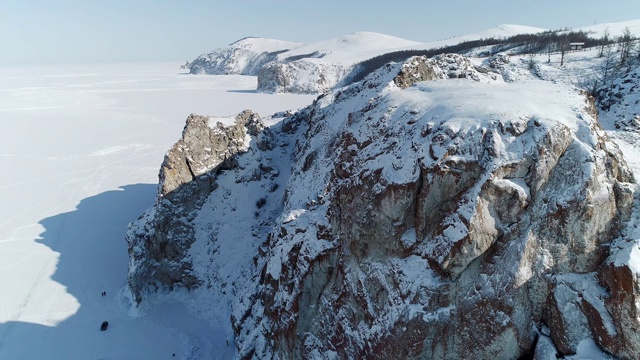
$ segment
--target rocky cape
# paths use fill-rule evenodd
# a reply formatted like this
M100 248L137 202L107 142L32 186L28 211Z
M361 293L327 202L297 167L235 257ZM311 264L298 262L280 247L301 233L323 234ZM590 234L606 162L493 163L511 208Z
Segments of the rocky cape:
M387 35L370 32L358 32L341 37L305 44L260 38L245 38L229 45L229 47L218 49L200 56L190 64L190 73L195 74L228 75L252 75L258 77L257 91L269 93L285 93L318 94L331 90L343 80L357 62L391 50L420 44L419 43Z
M639 293L640 253L637 232L639 202L634 177L618 148L599 125L594 101L573 87L521 75L523 70L503 56L494 57L479 67L460 55L444 55L429 59L419 56L402 63L388 64L360 82L318 97L312 105L288 116L272 127L265 127L257 114L247 111L238 115L233 126L225 127L204 116L190 115L180 140L167 154L161 169L157 203L130 226L127 236L130 256L129 287L138 307L163 293L187 290L197 299L208 299L199 309L218 309L216 315L230 322L239 358L421 358L444 359L477 358L515 359L528 353L541 360L574 353L586 343L595 343L603 352L631 360L640 352Z

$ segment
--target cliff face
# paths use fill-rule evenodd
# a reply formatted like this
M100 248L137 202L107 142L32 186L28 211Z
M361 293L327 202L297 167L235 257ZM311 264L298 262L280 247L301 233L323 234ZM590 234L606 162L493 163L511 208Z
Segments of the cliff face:
M387 35L370 32L358 32L337 38L304 44L269 39L253 38L242 39L226 47L201 55L190 64L190 73L195 74L213 74L228 75L233 74L258 76L258 91L269 93L285 93L320 94L331 90L342 82L346 76L358 62L394 49L419 45L419 43Z
M602 349L627 359L639 352L637 305L638 282L637 249L630 227L638 221L632 174L619 151L596 122L593 104L571 87L535 80L505 82L498 66L491 68L476 67L462 56L450 55L433 59L413 58L402 64L389 64L358 83L318 98L313 104L268 130L259 125L256 114L242 113L234 126L226 129L194 124L206 122L206 118L191 116L181 139L168 153L161 171L160 197L154 207L132 225L128 235L131 256L130 287L140 302L156 288L186 287L213 294L212 302L222 304L233 325L239 356L266 358L488 358L513 359L533 351L537 355L574 353L582 342L592 338ZM236 211L243 201L252 211Z
M272 62L264 66L258 74L258 83L257 90L266 93L287 93L310 94L318 94L327 92L335 87L338 83L350 71L350 66L346 66L342 64L324 63L318 63L307 60L300 60L291 62Z
M265 65L258 74L258 90L267 93L290 93L313 94L326 93L340 84L351 70L351 66L338 63L320 63L305 59L291 62L273 62ZM418 81L451 78L464 78L469 77L478 81L483 73L478 73L478 68L467 59L461 56L452 54L434 56L433 60L425 57L415 57L408 62L395 81L398 86L402 88L407 87ZM494 80L498 78L497 74L493 73L490 78ZM486 73L490 70L481 69Z
M136 302L141 302L144 291L163 288L173 290L174 285L190 289L202 284L202 280L194 269L187 253L194 241L195 231L193 223L195 215L209 196L217 187L216 181L219 172L238 168L238 156L250 150L250 141L255 140L257 149L266 150L273 147L270 129L265 128L258 115L250 111L245 111L236 116L234 125L226 127L212 118L192 114L188 118L181 139L168 152L163 162L159 175L158 197L154 206L131 225L127 236L130 258L130 272L129 285Z
M224 75L248 75L257 76L262 66L271 61L275 60L278 54L297 47L302 44L278 40L261 38L253 38L249 37L235 42L225 48L217 49L211 52L200 55L189 64L190 74L197 74Z

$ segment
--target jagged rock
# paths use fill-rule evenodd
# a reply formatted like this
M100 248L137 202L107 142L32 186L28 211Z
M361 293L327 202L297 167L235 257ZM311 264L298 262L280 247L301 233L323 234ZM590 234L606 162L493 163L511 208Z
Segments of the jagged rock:
M257 90L261 92L270 93L287 93L310 94L317 94L324 93L334 88L347 73L351 67L336 63L318 63L306 60L296 60L298 61L278 62L272 62L262 67L258 74L258 83Z
M399 88L406 88L412 86L418 82L439 79L468 78L477 81L494 81L498 79L498 75L495 73L490 74L488 69L473 65L466 57L456 54L443 54L429 58L422 56L413 57L404 62L400 71L393 81Z
M640 249L637 240L618 244L620 249L610 257L604 265L599 275L601 281L609 292L609 296L605 299L606 313L610 315L610 319L601 319L601 315L592 310L587 313L596 324L594 334L600 345L606 350L624 359L635 359L640 352L640 306L640 276L637 261L640 257ZM606 326L614 328L616 332L606 331Z
M291 183L315 183L307 174L327 173L328 179L320 185L331 201L317 208L314 222L290 221L280 226L286 230L272 233L270 249L292 249L277 258L267 258L261 282L260 299L249 312L266 314L257 324L250 318L235 322L242 355L252 350L261 356L274 352L285 358L334 351L337 357L434 358L516 358L531 349L537 335L532 329L548 319L553 299L561 294L549 274L595 273L608 255L607 247L619 234L631 196L615 190L634 179L616 150L590 115L589 103L577 93L573 109L579 109L577 124L541 116L524 108L525 100L491 98L491 102L459 100L474 110L455 114L426 110L421 103L445 104L447 95L483 99L484 88L470 80L495 82L490 73L481 72L452 55L432 64L439 78L468 78L465 88L479 88L462 94L435 95L448 88L442 82L429 85L404 80L429 74L420 58L386 68L354 87L317 102L305 133L306 139L295 158L300 167L293 172ZM574 353L579 341L593 333L596 325L567 318L565 327L553 325L551 337L570 336L561 352ZM378 84L378 90L389 80L395 85L400 77L407 97L388 89L365 97L362 110L340 107ZM513 102L520 104L518 118L492 115L492 107ZM241 329L261 326L270 330L260 336L274 345L262 347ZM511 90L529 102L537 102L529 89L513 84ZM602 312L604 297L582 305L579 312L595 306ZM349 112L339 132L331 132L334 122ZM456 119L462 115L475 119L462 127ZM288 203L295 203L297 195L290 184ZM565 309L558 309L558 318L566 316ZM309 234L300 239L298 228ZM322 143L316 139L333 139ZM313 163L306 161L315 154Z
M488 59L488 66L492 68L498 70L502 68L506 65L510 63L509 55L504 53L498 53Z
M558 353L552 341L549 337L544 335L540 335L537 342L534 353L533 360L557 360Z
M457 54L430 59L413 58L402 64L388 64L356 84L318 97L311 106L286 119L267 132L246 113L238 117L244 131L271 138L267 145L251 147L253 153L236 152L237 165L224 175L198 150L180 144L170 168L178 174L171 186L200 188L199 181L226 175L225 190L209 186L194 199L184 199L164 208L163 197L128 233L131 254L130 285L136 295L153 286L203 286L201 291L216 291L216 300L228 308L239 357L274 358L422 358L445 359L474 358L514 359L533 350L538 359L575 353L583 339L593 339L604 349L627 359L637 350L636 269L623 255L636 248L618 239L633 213L635 184L633 176L620 153L594 119L593 103L570 86L530 80L506 83L499 73L475 66ZM215 207L233 206L240 198L255 203L256 214L235 214L232 222ZM202 125L186 132L195 143L212 136ZM204 170L189 182L185 166ZM274 177L279 177L274 190L265 191ZM261 161L279 156L279 164Z
M225 48L217 49L209 53L202 54L189 64L190 74L229 75L249 75L256 76L265 64L276 59L277 55L283 52L301 45L302 44L272 39L249 37L236 41Z
M417 82L431 80L439 78L435 70L434 66L429 66L427 57L416 57L404 64L398 75L394 80L394 83L401 88L406 88L411 86Z
M216 179L219 172L237 167L237 156L248 150L251 137L258 139L257 146L262 150L272 148L274 143L270 130L263 124L258 114L246 110L235 117L234 125L226 126L212 118L193 114L188 117L181 138L167 153L161 167L159 178L158 198L154 207L144 214L135 223L131 224L127 236L130 258L129 286L137 302L141 301L144 291L150 288L166 288L171 289L175 286L189 289L197 286L202 282L194 272L191 262L184 260L189 249L194 240L194 226L188 221L193 219L193 212L200 208L209 194L217 188Z

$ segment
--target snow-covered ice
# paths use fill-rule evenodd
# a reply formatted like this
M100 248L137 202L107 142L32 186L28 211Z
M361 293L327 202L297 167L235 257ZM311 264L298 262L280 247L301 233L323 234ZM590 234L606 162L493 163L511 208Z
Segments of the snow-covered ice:
M128 262L127 247L124 237L128 224L152 204L155 199L158 169L165 152L177 139L189 114L234 115L249 108L263 115L307 105L314 97L297 95L269 95L255 93L256 77L233 76L195 77L179 73L178 64L123 64L11 67L0 68L0 166L3 170L0 182L0 359L87 359L92 358L131 359L194 358L227 358L234 352L231 340L227 348L225 336L217 327L193 316L180 302L157 304L139 317L130 317L125 288ZM106 319L110 324L107 332L101 332L99 326Z

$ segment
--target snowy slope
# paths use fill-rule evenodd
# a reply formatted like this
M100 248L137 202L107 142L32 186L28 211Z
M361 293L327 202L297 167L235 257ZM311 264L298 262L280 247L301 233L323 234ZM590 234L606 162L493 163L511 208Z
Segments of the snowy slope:
M372 54L378 54L390 51L399 48L403 48L420 44L421 43L379 33L371 32L357 32L337 38L305 44L293 50L278 55L277 59L281 61L286 60L287 58L316 53L322 54L322 61L341 63L348 64L363 60L367 58Z
M613 81L614 102L610 109L600 109L599 121L612 138L617 142L635 173L637 178L640 178L640 160L637 154L640 154L639 139L640 133L636 120L640 112L637 106L640 102L638 95L640 71L637 66ZM592 49L587 51L570 53L566 54L565 65L560 67L560 54L551 55L549 63L547 55L538 55L534 58L535 64L535 76L545 80L559 82L572 85L583 89L588 90L592 80L597 74L598 68L605 58L599 56L600 49ZM511 76L515 78L532 76L532 72L526 69L529 60L523 56L513 56L511 67L512 71ZM625 22L621 29L635 22ZM602 24L603 28L613 24Z
M240 48L250 50L255 53L272 52L294 49L298 47L302 46L302 44L293 42L274 39L255 37L248 37L230 44L229 47Z
M273 61L278 53L299 47L303 44L279 40L263 38L248 37L237 41L225 48L217 49L211 52L203 54L194 60L189 65L191 74L243 75L257 75L261 67L268 62Z
M612 23L608 23L592 25L573 29L575 31L583 31L595 37L600 37L604 36L606 30L609 34L609 36L614 38L622 35L623 31L627 28L629 29L631 34L637 37L640 37L640 20L631 20L627 21Z
M522 34L533 34L547 31L547 29L521 25L504 24L476 33L470 34L429 42L410 47L412 49L429 49L438 48L451 45L455 45L463 42L489 38L504 38Z
M333 39L306 44L292 44L284 42L276 46L276 40L270 40L263 45L254 46L263 48L264 52L240 50L233 44L228 48L222 49L200 56L192 65L192 73L222 74L239 73L259 76L258 90L270 93L288 92L317 94L325 92L335 87L351 70L356 63L390 52L406 50L422 50L435 49L468 41L490 38L503 38L521 34L539 33L548 30L529 26L506 24L497 27L474 33L431 42L422 43L371 32L359 32ZM640 19L624 22L594 25L573 29L575 31L582 30L595 37L602 37L606 28L612 38L622 34L623 29L628 28L636 36L640 36ZM290 50L276 53L288 46ZM243 46L248 48L254 45L249 45Z
M332 39L305 44L294 44L272 40L256 39L242 40L225 48L202 55L191 64L191 73L222 74L246 74L259 76L258 90L270 93L284 92L317 94L325 92L336 86L350 71L356 63L388 52L406 50L429 49L490 37L506 37L524 33L536 33L544 30L538 28L515 25L502 25L498 27L473 34L427 43L422 43L373 32L359 32ZM287 47L292 50L275 53ZM251 50L259 47L259 51Z

